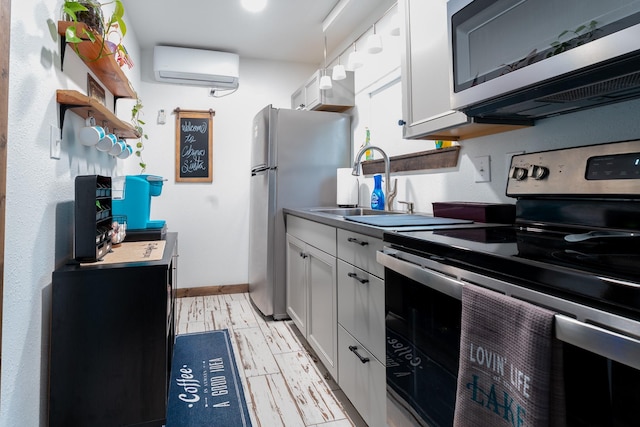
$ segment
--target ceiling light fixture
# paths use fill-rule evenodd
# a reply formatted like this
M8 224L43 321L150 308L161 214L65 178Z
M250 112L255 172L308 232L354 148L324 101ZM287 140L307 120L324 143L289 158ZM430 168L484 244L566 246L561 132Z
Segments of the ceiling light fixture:
M398 13L397 12L392 15L391 20L391 26L390 24L389 34L392 36L399 36L400 34L400 21Z
M380 35L376 33L376 26L374 23L373 28L373 33L368 38L367 45L367 49L368 53L373 54L377 54L383 50L382 45L382 40Z
M356 43L354 41L353 46L353 51L349 56L347 67L350 71L353 71L363 66L364 64L362 57L362 55L357 51L356 47Z
M326 73L326 61L327 47L326 34L324 37L324 66L322 76L320 79L319 85L319 89L322 90L328 90L332 88L332 83L331 79Z
M241 4L245 10L249 11L254 13L262 11L266 6L267 2L267 0L241 0Z
M340 57L338 57L338 64L333 67L332 76L332 80L336 81L343 80L346 78L346 71L344 66L340 62Z

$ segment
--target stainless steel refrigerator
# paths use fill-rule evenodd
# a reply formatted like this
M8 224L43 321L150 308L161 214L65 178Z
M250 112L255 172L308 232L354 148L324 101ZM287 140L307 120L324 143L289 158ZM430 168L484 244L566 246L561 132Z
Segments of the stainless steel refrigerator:
M253 120L251 163L249 260L249 293L253 302L265 316L271 316L275 319L286 318L286 241L283 208L293 208L323 206L334 206L336 202L336 169L349 166L351 146L350 115L340 113L279 109L269 105L258 113Z

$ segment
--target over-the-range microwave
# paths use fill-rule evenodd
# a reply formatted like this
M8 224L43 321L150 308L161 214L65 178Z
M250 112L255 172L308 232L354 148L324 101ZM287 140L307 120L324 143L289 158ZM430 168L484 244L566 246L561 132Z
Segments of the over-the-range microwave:
M640 0L449 0L447 5L450 49L452 58L450 66L453 87L451 99L452 108L464 112L469 116L491 119L536 119L606 104L640 97Z

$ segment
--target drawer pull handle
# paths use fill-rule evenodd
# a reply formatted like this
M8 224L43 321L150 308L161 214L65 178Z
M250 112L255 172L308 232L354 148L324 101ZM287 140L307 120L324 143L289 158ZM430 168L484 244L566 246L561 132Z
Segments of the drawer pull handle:
M368 362L371 360L367 357L364 357L359 354L357 350L358 350L358 347L356 346L348 346L349 350L355 354L360 360L363 364Z
M349 274L348 272L348 277L352 278L358 281L362 284L365 284L369 282L369 280L358 277L356 273L354 273L350 272Z
M364 241L351 237L347 239L349 243L350 242L355 243L360 245L361 246L367 246L368 244L368 242Z

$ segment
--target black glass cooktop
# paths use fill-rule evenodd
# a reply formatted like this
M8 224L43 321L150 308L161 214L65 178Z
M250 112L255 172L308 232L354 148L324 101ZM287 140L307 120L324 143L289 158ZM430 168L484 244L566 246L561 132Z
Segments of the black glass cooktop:
M384 234L387 245L429 258L436 257L438 261L471 271L598 307L640 319L640 237L621 236L593 238L578 242L567 241L564 236L585 233L589 230L567 231L531 227L507 226L495 227L390 233Z

